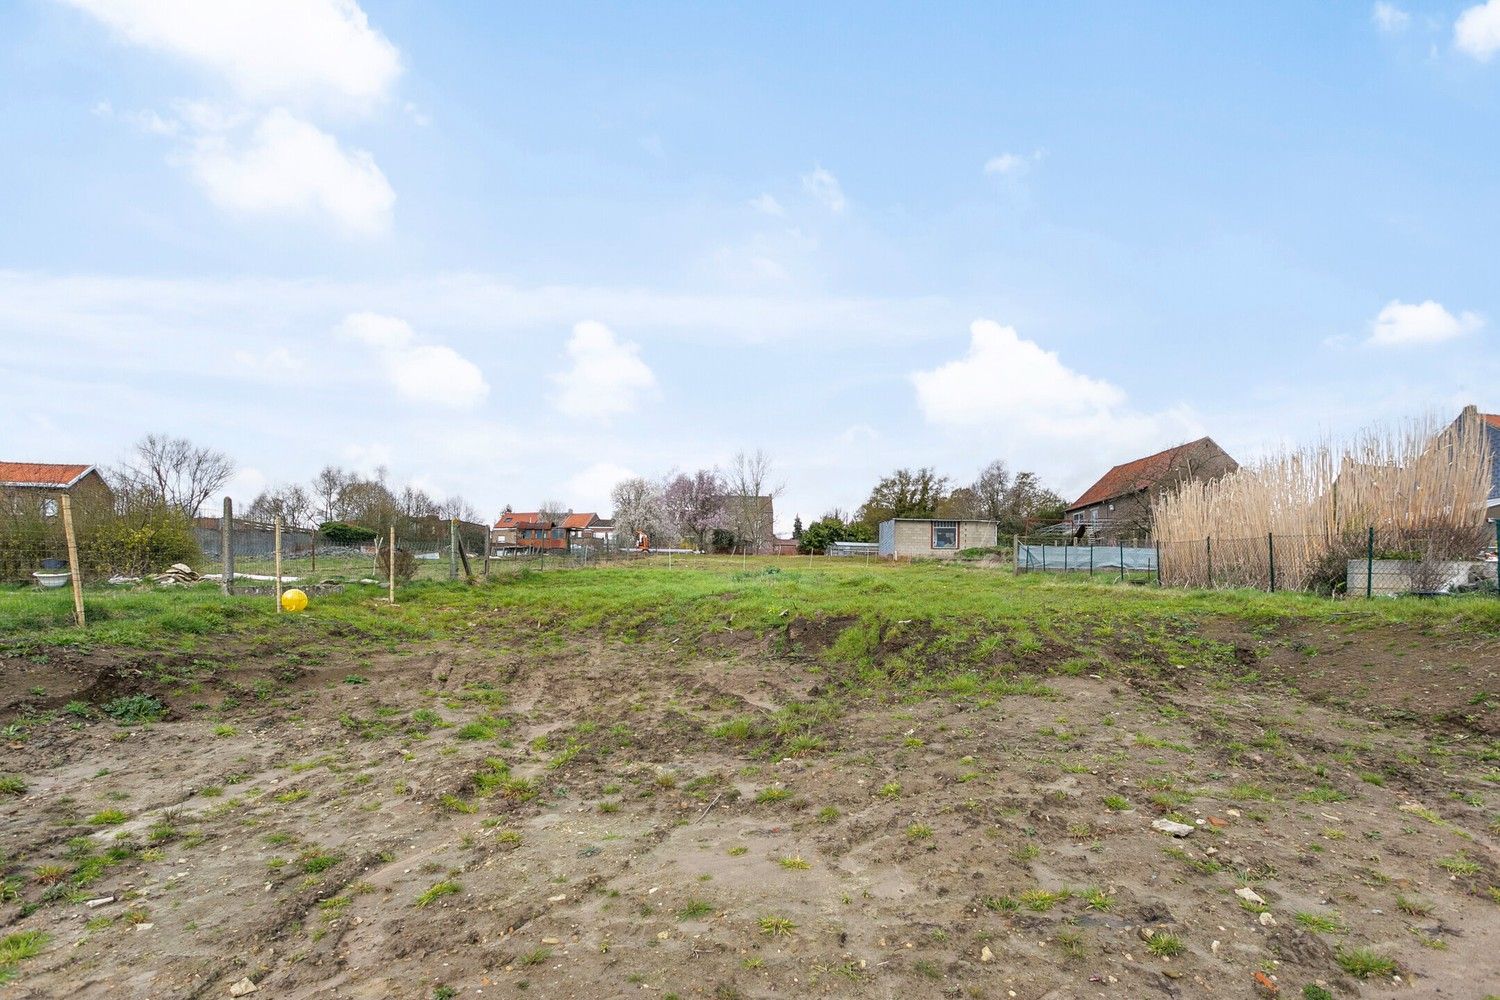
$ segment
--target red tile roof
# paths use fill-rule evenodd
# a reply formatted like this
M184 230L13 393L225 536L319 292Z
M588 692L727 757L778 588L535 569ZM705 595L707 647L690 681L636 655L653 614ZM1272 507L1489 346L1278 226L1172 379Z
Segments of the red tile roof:
M1069 507L1069 511L1089 506L1133 493L1151 486L1169 473L1178 454L1209 439L1205 438L1174 447L1155 454L1113 467Z
M540 514L536 512L503 512L493 527L500 528L509 527L521 524L535 524L540 522Z
M575 530L587 528L597 520L597 514L590 512L585 513L571 513L565 516L561 524L566 529Z
M38 463L0 462L0 486L25 486L64 489L70 487L95 467L90 465L69 465Z
M1496 428L1500 428L1500 414L1480 414L1481 419L1488 425Z

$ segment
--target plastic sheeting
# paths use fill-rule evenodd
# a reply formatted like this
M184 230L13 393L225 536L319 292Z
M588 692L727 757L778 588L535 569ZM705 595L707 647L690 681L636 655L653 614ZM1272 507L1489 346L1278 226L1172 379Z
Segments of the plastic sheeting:
M1015 562L1020 571L1121 571L1155 572L1157 568L1157 553L1154 547L1141 547L1097 545L1072 546L1054 545L1019 544Z

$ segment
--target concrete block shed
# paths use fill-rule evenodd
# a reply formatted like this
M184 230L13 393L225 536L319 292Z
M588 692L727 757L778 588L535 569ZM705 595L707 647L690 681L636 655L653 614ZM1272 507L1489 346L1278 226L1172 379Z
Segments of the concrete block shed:
M996 546L998 542L998 522L991 520L963 519L918 519L894 518L881 523L879 527L879 555L889 558L951 558L964 549Z

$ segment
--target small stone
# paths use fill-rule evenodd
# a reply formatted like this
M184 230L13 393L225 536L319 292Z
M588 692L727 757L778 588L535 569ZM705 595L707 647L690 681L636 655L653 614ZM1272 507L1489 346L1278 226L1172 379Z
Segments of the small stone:
M95 908L106 905L115 901L115 896L109 896L86 901L85 905L89 908Z
M541 944L556 945L560 943L560 939L553 937L545 937L541 939Z
M1269 927L1273 927L1277 926L1277 922L1270 912L1262 912L1259 916L1259 922L1262 926Z
M662 931L657 933L657 938L660 940L665 940L669 939L670 935L670 931Z
M245 977L231 985L229 990L231 997L243 997L258 991L258 987L247 977Z
M1265 901L1261 896L1252 889L1248 887L1242 887L1235 890L1235 895L1241 899L1251 903L1264 905Z
M566 900L566 894L561 894L549 897L549 902L561 902Z
M1194 832L1195 827L1185 824L1162 818L1153 821L1151 825L1153 829L1170 834L1175 837L1186 837Z
M1222 818L1214 816L1209 816L1206 821L1213 827L1222 829L1228 827L1229 825L1228 821Z
M1217 955L1219 951L1221 944L1219 940L1216 939L1211 942L1211 950L1212 954Z
M990 947L986 945L982 949L980 955L980 961L986 963L992 962L994 959L994 955Z

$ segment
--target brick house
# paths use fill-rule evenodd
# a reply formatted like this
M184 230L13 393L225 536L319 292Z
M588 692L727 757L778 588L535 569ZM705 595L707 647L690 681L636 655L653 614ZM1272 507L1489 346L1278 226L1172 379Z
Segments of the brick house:
M76 505L93 504L110 504L114 495L95 466L0 461L0 512L10 516L24 516L37 515L50 518L58 513L58 497L67 493Z
M490 546L492 555L500 556L539 551L565 551L568 547L567 533L560 522L545 518L540 512L524 512L504 511L490 530Z
M1066 509L1065 521L1075 538L1106 542L1147 538L1151 529L1151 505L1156 496L1187 481L1216 478L1238 469L1238 463L1209 437L1203 438L1113 467Z

